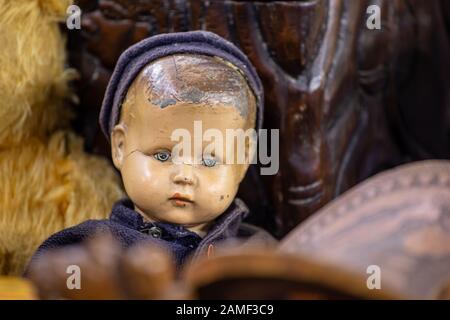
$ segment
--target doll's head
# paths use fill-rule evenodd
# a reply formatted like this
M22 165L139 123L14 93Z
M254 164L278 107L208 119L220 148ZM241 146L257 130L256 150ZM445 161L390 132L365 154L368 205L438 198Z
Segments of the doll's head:
M123 93L123 98L117 118L109 128L113 162L121 174L126 192L134 204L136 210L148 220L180 224L191 230L201 234L207 231L209 225L229 207L248 168L250 147L247 139L244 145L237 144L230 149L226 141L220 146L220 150L204 151L211 142L200 139L200 145L196 145L199 122L203 133L213 128L225 138L229 129L236 131L241 130L254 129L257 119L259 99L254 88L243 70L221 56L196 53L176 53L165 55L144 64ZM181 150L175 162L173 155L174 147L180 142L173 139L173 133L181 128L191 136L188 150ZM237 163L235 156L236 152L243 152L247 155L245 163Z
M233 200L249 164L228 160L237 153L238 143L233 150L223 145L223 150L212 150L206 154L205 150L210 141L203 141L201 148L194 149L194 121L201 121L202 131L215 128L226 138L226 129L245 130L255 127L256 100L244 77L236 68L219 58L199 55L178 54L159 59L147 65L139 74L128 90L121 112L119 123L113 128L111 141L113 162L120 171L126 191L138 211L148 219L180 224L197 231L204 228L227 209ZM177 162L173 161L173 148L178 142L171 139L173 132L181 128L186 129L191 137L189 153L183 149ZM249 150L247 143L242 151L248 154Z

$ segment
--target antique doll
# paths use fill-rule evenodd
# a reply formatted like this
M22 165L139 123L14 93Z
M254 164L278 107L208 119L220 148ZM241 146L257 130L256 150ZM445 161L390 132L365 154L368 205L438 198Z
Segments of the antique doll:
M253 67L245 55L231 43L210 32L196 31L192 32L164 34L145 39L126 50L119 58L105 94L100 117L101 127L111 145L113 163L120 172L128 198L115 204L108 220L91 220L53 235L40 246L31 263L47 250L77 244L99 231L109 231L126 248L140 241L150 241L163 246L172 253L177 266L181 266L187 257L200 256L212 251L215 244L228 239L239 239L243 241L258 239L266 243L272 243L272 238L264 231L241 221L249 212L244 203L235 197L238 187L248 168L249 163L228 163L225 158L231 155L224 150L221 160L212 153L205 157L203 150L205 143L191 153L183 151L175 163L172 152L177 142L172 140L172 133L181 128L194 135L194 124L200 122L203 130L214 129L225 136L227 129L240 130L260 128L262 119L263 97L262 85Z

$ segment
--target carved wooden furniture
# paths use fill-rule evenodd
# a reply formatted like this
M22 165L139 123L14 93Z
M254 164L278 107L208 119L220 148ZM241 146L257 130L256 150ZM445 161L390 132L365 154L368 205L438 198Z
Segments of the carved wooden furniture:
M449 6L445 1L396 0L388 1L321 0L301 1L162 0L76 0L82 11L82 30L68 31L70 64L79 70L81 77L77 84L77 92L80 98L75 125L86 140L86 149L107 156L109 148L97 125L97 117L106 85L118 56L128 46L148 36L160 33L202 29L213 31L237 44L249 57L257 69L264 83L266 104L264 128L280 130L280 172L274 176L259 176L255 170L249 172L240 193L253 212L252 221L281 236L345 190L375 173L402 163L417 159L449 157L450 93ZM366 26L366 9L372 3L381 7L382 30L369 30Z

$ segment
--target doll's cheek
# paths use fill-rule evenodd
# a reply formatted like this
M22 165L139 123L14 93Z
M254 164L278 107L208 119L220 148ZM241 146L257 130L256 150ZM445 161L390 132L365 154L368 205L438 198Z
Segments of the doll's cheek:
M121 171L122 177L127 184L134 185L139 185L147 181L152 179L153 172L148 164L148 160L142 158L135 155L130 155L124 159Z
M214 176L203 177L202 182L202 196L208 204L210 206L216 207L216 210L222 209L226 209L233 200L238 190L239 184L235 175L229 170L223 170L225 171Z
M166 180L163 176L165 171L155 167L159 166L151 159L148 159L148 157L130 156L123 162L122 171L121 169L122 178L127 194L131 197L142 199L150 199L156 197L165 190L165 186Z
M212 169L203 169L200 178L203 183L203 186L207 186L211 193L222 193L226 190L230 190L237 189L239 185L239 179L237 170L231 166L223 166L222 168Z

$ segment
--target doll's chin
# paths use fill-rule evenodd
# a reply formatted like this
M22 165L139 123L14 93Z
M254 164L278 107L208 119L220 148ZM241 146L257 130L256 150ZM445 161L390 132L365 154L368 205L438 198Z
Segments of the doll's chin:
M189 210L187 207L183 208L175 207L174 205L171 209L164 213L164 215L161 220L171 223L183 225L197 225L203 223L206 221L210 221L215 219L217 216L209 214L207 215L202 215L198 209L194 210L192 205Z
M196 225L201 223L205 223L205 221L212 221L223 212L225 208L214 208L217 210L212 210L209 206L206 214L205 208L197 203L190 203L184 206L174 205L171 200L162 207L156 208L152 207L140 206L140 212L152 221L159 221L169 223L184 225Z

